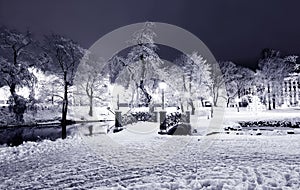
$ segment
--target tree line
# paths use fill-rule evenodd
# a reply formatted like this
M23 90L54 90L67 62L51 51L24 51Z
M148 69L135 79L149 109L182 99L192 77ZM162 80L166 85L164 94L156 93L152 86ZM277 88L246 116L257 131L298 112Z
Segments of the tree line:
M84 54L84 49L77 43L72 40L56 34L45 36L43 41L39 42L35 40L30 32L23 33L16 30L5 28L7 27L0 27L0 47L1 53L0 58L1 64L0 68L1 86L8 86L13 100L13 112L15 115L16 122L23 122L23 115L27 107L25 98L16 93L16 88L26 86L30 88L32 93L34 93L34 84L38 79L30 72L30 68L38 68L49 73L53 73L58 76L63 80L62 115L61 124L62 122L62 137L66 138L66 133L68 101L68 95L69 87L72 86L75 72L80 60Z
M261 57L258 61L258 68L254 71L244 67L237 65L232 62L220 62L220 66L223 74L223 80L218 80L217 84L218 83L224 83L226 86L227 97L225 97L227 100L227 107L231 99L240 98L244 95L248 94L257 95L262 103L266 105L269 110L276 108L276 105L280 105L284 104L281 102L284 79L291 74L299 71L299 65L297 61L298 56L294 55L282 56L278 50L270 49L262 49Z
M262 50L262 55L258 62L258 68L256 72L244 67L237 65L230 61L222 61L218 63L208 63L206 59L201 56L201 52L194 52L180 55L171 65L167 65L159 56L155 42L154 24L146 22L142 29L135 32L131 41L132 45L126 56L115 55L109 60L104 60L96 56L71 39L57 34L51 34L44 37L42 41L35 40L30 32L21 32L2 26L0 30L0 86L8 86L12 98L13 110L17 122L23 122L23 115L27 107L25 98L16 93L16 88L25 86L31 88L30 100L34 101L35 85L39 79L31 72L31 68L36 68L49 75L55 75L57 79L51 82L59 83L62 91L61 111L62 137L66 137L67 114L69 103L69 92L74 83L80 84L76 87L82 90L89 100L89 115L93 117L93 105L95 99L103 99L103 88L107 87L103 79L108 77L110 82L123 86L129 94L129 102L134 106L142 105L149 107L152 112L154 108L154 96L160 82L166 82L172 92L169 98L178 103L182 110L191 109L194 115L196 100L204 100L211 96L215 107L221 98L226 98L227 104L234 99L248 93L253 86L257 86L257 92L264 103L268 105L269 109L275 108L275 103L280 94L279 92L282 88L283 79L292 72L297 71L297 56L281 56L279 51L268 49ZM224 85L226 89L226 95L222 94L220 90ZM105 65L100 71L99 64ZM222 74L216 72L219 68ZM49 93L45 88L45 93Z

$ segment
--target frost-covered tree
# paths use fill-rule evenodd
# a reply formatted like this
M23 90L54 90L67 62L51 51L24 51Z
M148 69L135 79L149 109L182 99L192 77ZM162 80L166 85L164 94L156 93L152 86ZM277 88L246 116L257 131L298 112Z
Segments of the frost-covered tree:
M171 72L171 74L178 78L177 80L181 81L182 84L180 88L185 95L183 96L185 100L187 103L187 107L191 107L192 112L192 116L195 112L195 108L194 101L195 100L197 99L202 100L209 97L209 87L211 84L210 66L207 64L205 59L200 55L196 52L191 53L193 54L183 55L178 59L174 61L178 64L182 66L182 74L183 75L179 76L175 73Z
M228 68L232 69L231 70L230 74L231 72L232 77L231 79L226 81L225 86L226 86L227 98L227 106L229 105L230 101L231 101L237 97L237 98L241 98L242 95L245 95L250 93L249 89L251 89L254 84L254 71L244 67L235 65L236 66L231 65L233 66ZM227 72L225 70L229 69L227 68L222 68L223 72Z
M263 98L265 103L267 103L268 107L269 110L274 109L276 108L276 104L277 100L279 100L281 95L282 85L284 78L288 76L295 68L295 63L291 62L290 59L286 59L282 57L281 56L279 51L270 49L264 49L262 53L262 57L259 61L258 66L259 68L257 72L258 74L257 76L259 80L263 87L262 87L265 91L264 96Z
M177 102L180 106L182 112L184 112L185 108L184 104L188 103L187 102L188 97L186 96L187 94L187 90L185 77L186 77L181 67L175 64L169 67L165 68L164 69L165 74L164 83L165 81L168 85L168 88L172 91L174 96L172 100L173 101L176 103ZM179 59L175 61L178 61L179 63Z
M218 101L220 97L220 90L222 90L224 85L229 84L234 80L237 69L236 65L232 62L228 61L224 61L226 62L213 63L211 69L211 75L212 81L211 90L213 98L213 102L214 106L217 106ZM220 74L219 69L220 67L221 72Z
M35 86L36 95L37 97L37 101L40 103L46 103L52 105L60 104L62 102L63 98L63 80L54 74L52 74L48 72L44 72L40 70L36 71L37 78L37 82Z
M133 89L133 96L137 100L136 104L139 104L139 101L146 106L149 106L151 112L153 109L153 101L152 94L154 90L157 86L157 79L161 76L160 72L161 68L160 67L163 63L156 52L157 47L154 42L154 39L156 35L153 30L154 24L150 22L147 22L142 29L135 32L131 41L133 46L130 50L126 58L116 57L118 58L113 58L113 64L121 69L117 75L117 82L129 88ZM130 102L133 104L135 102Z
M298 63L298 60L299 56L295 55L291 55L284 57L285 62L290 63L293 65L294 65L294 71L299 73L300 71L300 63Z
M89 115L93 117L93 113L94 99L98 99L102 101L106 99L107 99L107 90L108 86L106 78L107 74L103 73L99 68L99 65L104 65L104 60L95 56L94 54L88 53L78 67L75 79L76 81L77 87L79 91L83 91L86 95L88 97L89 105Z
M0 60L0 86L8 86L13 100L13 111L16 117L17 122L23 122L23 115L26 109L26 100L20 95L16 94L16 88L26 86L30 87L34 82L35 78L33 74L29 70L29 68L35 65L36 61L33 52L33 40L30 32L23 33L3 27L0 27L0 49L1 53Z
M85 50L78 44L72 40L56 34L51 34L53 35L46 36L44 41L45 45L44 47L49 56L49 61L46 69L50 72L54 73L59 76L60 76L63 81L63 92L62 115L62 138L66 138L67 113L69 101L68 96L69 91L69 87L73 85L73 81L77 67L81 59L85 52Z
M243 95L249 94L250 93L249 89L251 89L254 84L254 82L255 72L252 70L248 68L240 66L237 66L237 71L235 80L237 84L237 97L239 98Z

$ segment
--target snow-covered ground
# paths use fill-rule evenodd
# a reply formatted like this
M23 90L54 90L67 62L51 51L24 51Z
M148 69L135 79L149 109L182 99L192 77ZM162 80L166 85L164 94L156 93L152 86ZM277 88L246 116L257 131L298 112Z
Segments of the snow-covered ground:
M293 118L300 118L300 109L298 108L289 108L281 109L279 108L274 110L254 111L249 111L248 112L246 108L240 108L240 113L239 111L238 113L236 108L226 108L224 111L224 120L227 121L247 121L266 120L281 120Z
M214 110L214 119L208 119L204 116L191 116L191 122L193 127L199 130L195 136L178 136L158 135L158 123L140 122L130 125L119 133L102 134L106 130L105 126L98 124L88 124L83 127L78 127L78 133L64 140L59 139L55 141L45 140L41 142L28 142L16 147L0 147L0 189L132 189L251 189L300 189L300 134L293 135L273 133L270 135L252 136L247 133L239 135L220 133L216 135L212 132L221 131L225 125L233 126L239 121L244 121L299 118L299 110L293 109L267 111L255 113L247 112L243 109L239 112L232 108L224 110ZM89 136L89 125L93 125L94 136ZM86 110L78 110L77 113L86 113ZM99 119L98 114L91 119ZM204 136L202 135L212 133L212 135Z
M197 130L197 134L196 132L195 135L203 135L215 132L223 132L224 127L229 126L233 127L234 126L239 126L238 122L243 121L273 121L271 120L280 121L300 121L300 109L294 108L279 109L275 110L255 111L247 111L246 108L240 108L239 113L236 108L214 108L214 117L210 119L207 119L207 116L199 115L191 115L191 124L193 128Z
M65 140L34 142L29 142L17 147L0 147L0 189L134 189L266 189L300 189L300 135L270 136L228 135L222 134L206 136L169 136L157 134L157 125L144 122L140 122L131 126L119 133L104 135L85 136L88 130L81 129L81 133Z

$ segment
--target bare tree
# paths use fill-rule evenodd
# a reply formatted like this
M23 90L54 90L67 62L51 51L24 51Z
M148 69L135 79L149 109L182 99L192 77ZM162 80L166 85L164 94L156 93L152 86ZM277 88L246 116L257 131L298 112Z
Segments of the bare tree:
M77 43L69 39L59 35L53 34L45 37L45 45L44 47L50 58L50 60L47 66L47 70L51 71L61 77L63 81L63 85L64 91L62 107L62 138L66 138L67 113L68 108L69 98L68 100L69 87L73 85L73 81L75 74L76 69L81 59L84 54L84 49L80 47Z

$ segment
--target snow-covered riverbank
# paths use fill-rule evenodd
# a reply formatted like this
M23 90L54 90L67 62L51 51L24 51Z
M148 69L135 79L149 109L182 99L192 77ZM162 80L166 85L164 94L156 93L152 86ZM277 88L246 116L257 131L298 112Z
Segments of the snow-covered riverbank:
M146 129L147 133L140 133L134 130L134 127L117 134L88 136L80 135L65 140L47 141L26 143L17 147L0 147L0 189L50 189L54 188L63 189L76 189L81 188L85 189L96 188L104 189L108 188L119 189L217 189L300 189L300 135L274 136L242 136L221 134L206 137L168 136L161 136L154 134L151 125Z

